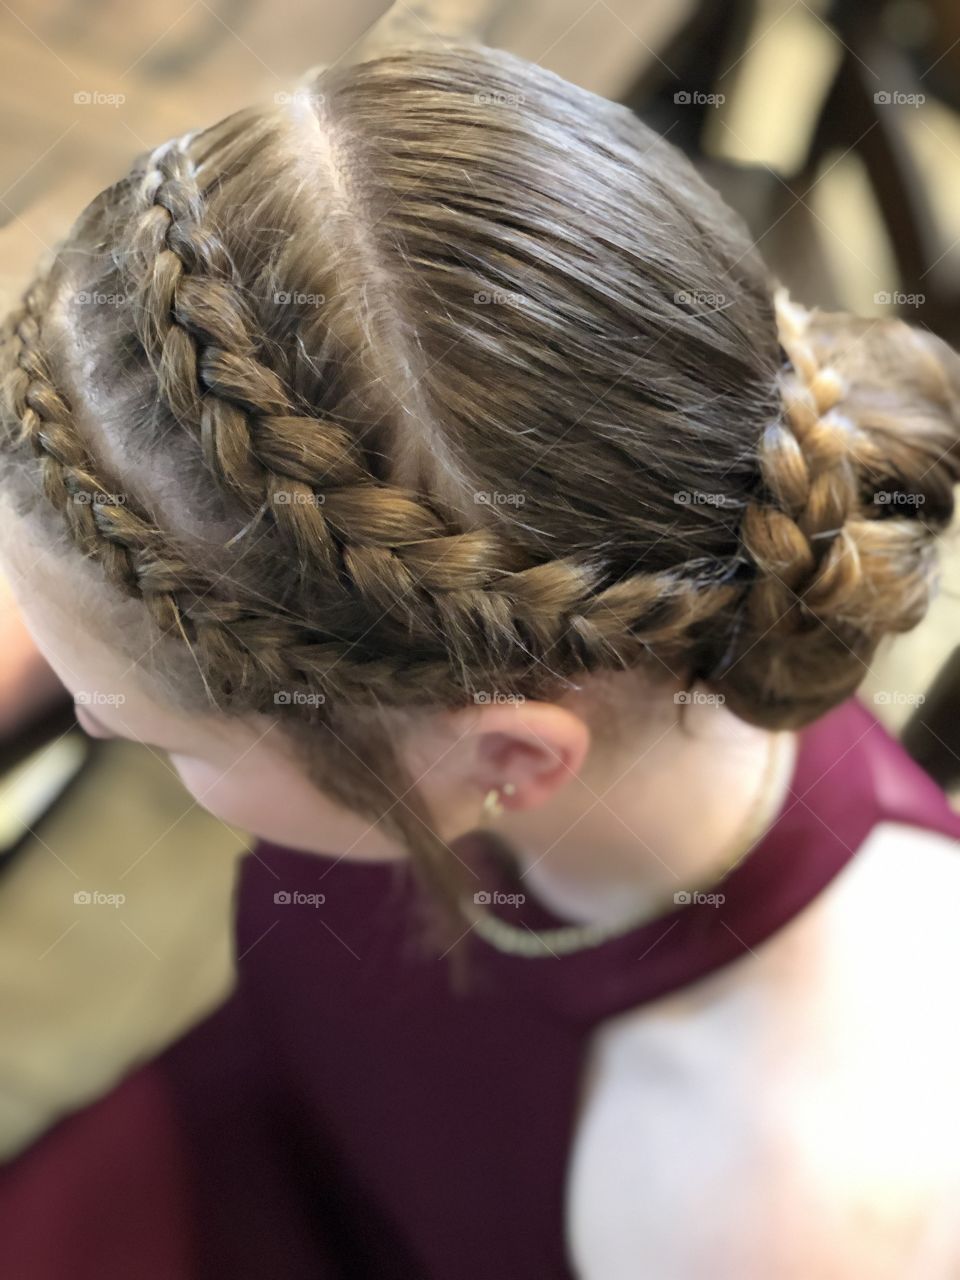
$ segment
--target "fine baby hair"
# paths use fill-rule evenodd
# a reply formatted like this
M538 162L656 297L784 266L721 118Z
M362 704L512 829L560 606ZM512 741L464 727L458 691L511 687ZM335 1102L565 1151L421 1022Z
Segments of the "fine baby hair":
M104 584L88 621L111 635L110 600L140 600L156 640L152 662L184 701L230 714L279 717L313 776L343 803L397 831L431 889L451 907L461 891L457 868L396 753L398 726L421 713L471 704L486 692L554 700L589 673L634 668L706 683L743 719L772 729L805 725L854 691L881 640L920 621L935 583L935 537L950 522L960 466L957 357L942 340L900 321L806 311L772 279L743 224L680 154L627 111L506 54L474 47L403 50L321 73L298 91L156 148L88 207L4 328L6 478L23 508L74 543Z

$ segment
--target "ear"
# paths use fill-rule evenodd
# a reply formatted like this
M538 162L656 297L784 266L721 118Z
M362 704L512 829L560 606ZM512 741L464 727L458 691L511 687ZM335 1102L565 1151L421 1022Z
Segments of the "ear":
M591 736L588 726L576 712L553 703L526 701L520 703L494 703L449 713L450 726L457 735L464 754L464 778L480 798L492 789L498 790L504 809L519 810L536 809L544 804L580 772L590 748Z

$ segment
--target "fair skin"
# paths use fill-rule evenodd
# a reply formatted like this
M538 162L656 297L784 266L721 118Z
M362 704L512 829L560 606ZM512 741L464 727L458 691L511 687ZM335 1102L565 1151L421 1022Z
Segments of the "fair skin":
M633 724L611 744L590 732L596 713L589 679L561 703L498 702L432 715L404 743L404 756L448 843L483 824L482 801L488 790L513 784L496 827L528 870L530 886L546 900L584 918L616 915L618 902L636 909L719 872L753 807L768 756L770 735L744 724L715 702L689 704L683 726L673 694L685 686L667 671L639 690L631 672L612 677L611 696L643 698ZM28 525L5 506L0 524L3 568L36 644L76 700L78 721L90 735L138 740L167 756L196 802L228 824L289 847L368 860L398 859L405 851L389 833L327 798L297 766L275 718L236 719L220 715L187 713L164 704L136 665L83 625L76 578L92 573L88 566L63 566ZM789 752L773 785L783 793L789 780Z
M960 1193L960 1117L955 1098L960 1065L960 1032L953 1011L959 958L960 863L955 840L899 824L880 823L848 866L809 907L745 959L690 986L602 1024L592 1043L584 1097L567 1178L567 1240L580 1280L634 1280L639 1275L685 1280L863 1280L955 1280L960 1274L957 1204Z
M38 652L31 636L11 599L7 583L0 577L0 653L3 657L0 672L0 735L11 736L28 723L31 717L41 714L54 705L63 695L62 685Z

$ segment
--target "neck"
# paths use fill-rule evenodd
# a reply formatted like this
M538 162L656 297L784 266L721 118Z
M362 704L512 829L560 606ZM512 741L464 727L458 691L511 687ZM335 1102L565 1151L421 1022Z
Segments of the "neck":
M618 760L607 759L565 787L548 813L510 813L498 822L498 832L514 852L521 878L534 896L558 914L572 920L611 922L687 890L718 880L770 824L783 803L792 777L796 750L795 735L770 733L747 725L716 706L698 715L695 706L683 725L672 723L619 751Z

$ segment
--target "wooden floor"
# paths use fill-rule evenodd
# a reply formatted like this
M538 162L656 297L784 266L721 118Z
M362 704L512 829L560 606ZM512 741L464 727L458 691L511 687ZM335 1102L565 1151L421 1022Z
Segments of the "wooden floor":
M177 133L219 119L255 99L286 90L309 67L354 57L387 7L383 0L351 0L350 5L312 0L171 0L163 4L131 5L121 0L29 0L0 4L0 113L4 142L0 158L0 226L7 228L0 249L0 302L20 288L34 258L52 245L86 203L127 168L134 155ZM510 3L506 0L424 0L402 8L404 30L422 39L439 26L442 36L459 24L480 26L496 42L599 91L615 95L628 83L655 43L684 15L685 3L632 4L621 1L581 4L558 0Z
M143 749L116 743L50 822L14 872L0 880L0 984L13 1021L0 1027L0 1156L21 1144L59 1111L95 1096L135 1058L177 1032L226 990L231 979L227 930L231 868L240 839L191 804L165 767ZM136 5L118 0L0 0L0 303L9 303L82 207L150 145L288 87L310 66L352 57L386 5L375 0L336 4L315 0L182 0ZM415 30L441 11L448 31L462 21L481 21L490 40L599 92L618 97L684 15L680 0L430 0L412 6L403 20ZM823 300L869 310L875 289L896 287L868 198L850 165L840 165L822 186L815 208L799 208L762 242L764 251L786 278L821 271ZM923 689L960 634L960 562L955 544L946 564L945 592L926 623L877 662L864 691ZM793 129L798 98L785 96L780 78L796 59L794 44L774 56L774 43L799 13L788 15L784 1L733 76L744 78L755 98L737 118L736 137L766 164L775 105ZM927 117L918 140L950 241L960 240L960 145L956 121L944 112ZM78 920L70 902L77 883L109 893L132 863L126 915ZM888 702L876 709L894 724L907 708Z

